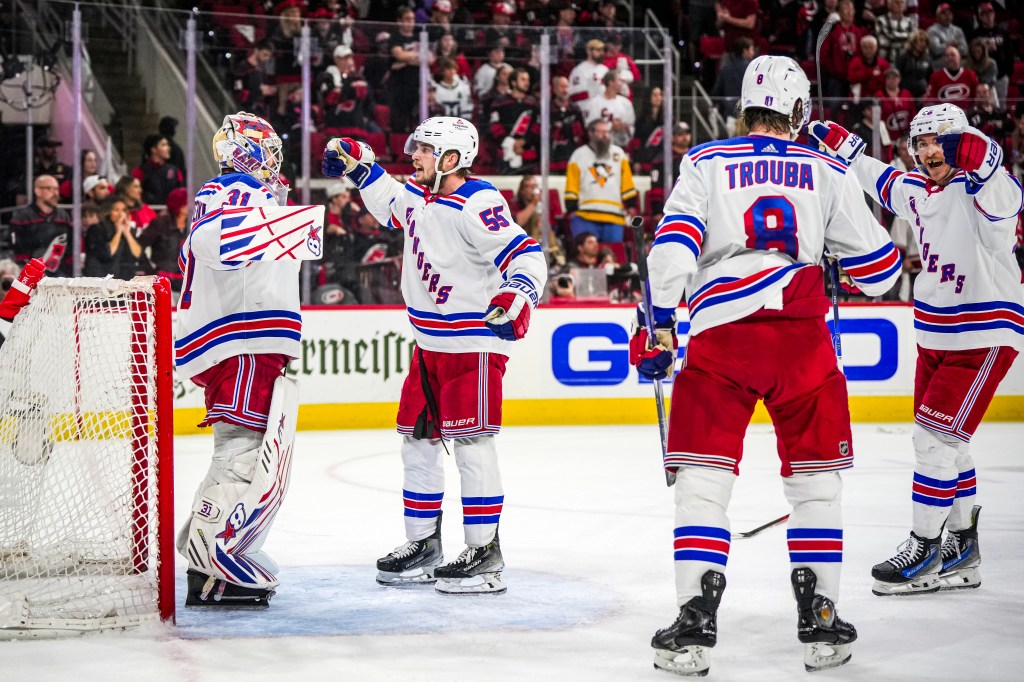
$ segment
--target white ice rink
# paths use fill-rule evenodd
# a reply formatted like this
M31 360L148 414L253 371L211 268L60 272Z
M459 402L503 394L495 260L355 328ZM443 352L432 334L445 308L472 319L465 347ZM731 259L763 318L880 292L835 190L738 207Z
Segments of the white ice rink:
M199 613L183 609L183 579L178 581L178 627L138 633L111 633L64 640L0 642L0 682L56 680L164 680L176 682L243 680L671 680L678 678L652 669L651 634L675 618L672 570L673 501L661 475L657 426L507 428L498 438L506 494L501 530L508 594L495 597L441 597L430 588L386 589L375 584L374 560L403 541L399 437L392 431L300 432L290 492L265 548L282 566L281 586L268 612ZM891 556L910 530L911 453L910 425L855 425L856 468L845 474L845 561L839 613L860 631L851 664L812 676L816 680L1024 681L1024 424L985 424L972 445L978 473L983 584L979 589L907 598L881 598L871 595L870 566ZM733 543L709 680L803 680L802 647L797 641L784 526ZM730 512L734 533L786 514L771 427L754 425L746 437L746 455ZM195 487L208 466L212 437L198 436L176 439L177 518L184 518ZM450 460L443 537L447 557L453 558L463 547L457 471Z

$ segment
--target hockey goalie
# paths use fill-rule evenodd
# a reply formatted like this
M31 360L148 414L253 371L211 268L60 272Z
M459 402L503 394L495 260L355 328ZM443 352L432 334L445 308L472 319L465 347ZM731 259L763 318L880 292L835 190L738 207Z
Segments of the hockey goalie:
M285 365L300 352L299 272L302 259L318 259L322 250L322 209L311 207L282 207L287 191L280 177L281 140L267 121L243 112L226 116L212 143L222 174L203 185L196 196L191 232L180 253L183 286L178 306L175 352L177 371L205 390L206 417L199 426L213 426L214 450L209 471L197 490L189 519L178 532L177 549L188 561L186 606L265 609L278 584L276 564L261 550L287 491L298 407L297 384L284 376ZM319 210L319 221L303 217Z

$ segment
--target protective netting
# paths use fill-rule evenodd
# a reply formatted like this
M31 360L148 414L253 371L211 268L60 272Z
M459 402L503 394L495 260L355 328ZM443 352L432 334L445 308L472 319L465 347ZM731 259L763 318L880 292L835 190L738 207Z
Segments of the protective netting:
M16 317L8 339L0 349L0 637L50 630L80 630L133 625L159 612L157 482L161 464L157 446L155 278L139 278L131 282L94 279L47 279L41 282L28 307Z

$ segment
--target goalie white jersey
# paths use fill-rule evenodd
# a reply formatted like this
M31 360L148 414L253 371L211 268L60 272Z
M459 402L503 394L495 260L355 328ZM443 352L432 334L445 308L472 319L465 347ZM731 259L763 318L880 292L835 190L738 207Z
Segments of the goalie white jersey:
M375 164L359 193L366 206L381 224L405 231L402 290L417 344L427 350L442 352L494 352L508 355L510 342L501 340L485 326L484 317L491 299L505 282L514 282L520 291L528 292L535 307L546 280L546 266L540 245L516 224L503 197L492 185L482 180L471 178L451 195L431 196L426 188L411 180L402 185Z
M893 285L901 270L901 260L887 232L871 216L858 183L843 162L802 144L756 135L709 143L691 149L681 162L679 178L665 205L665 216L659 224L649 257L654 309L674 310L686 290L692 335L709 328L746 317L760 309L782 309L783 290L799 269L819 267L825 249L836 258L857 285L868 295L881 295Z
M178 306L175 340L176 365L184 377L192 377L227 358L243 354L277 353L298 358L301 348L301 324L299 286L300 261L284 260L266 262L252 261L221 261L221 231L230 220L241 222L241 217L222 217L223 209L235 206L278 206L277 198L267 186L247 174L231 173L210 180L197 192L191 231L180 252L179 263L183 276L183 284Z
M915 330L921 347L938 350L961 350L1008 346L1024 352L1024 288L1020 281L1020 270L1013 255L1017 217L1022 208L1022 189L1019 181L1003 169L999 169L983 186L972 182L959 170L945 187L938 187L920 168L904 173L863 155L850 166L871 196L884 207L909 222L917 240L923 268L915 280L914 293Z

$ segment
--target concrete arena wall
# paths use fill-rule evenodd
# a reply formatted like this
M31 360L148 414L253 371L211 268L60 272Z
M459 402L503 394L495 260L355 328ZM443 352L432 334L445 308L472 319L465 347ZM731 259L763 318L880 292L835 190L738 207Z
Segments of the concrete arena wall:
M656 423L652 385L642 380L628 362L628 339L634 306L546 306L534 312L528 337L513 346L505 379L504 424L511 425L625 424ZM287 372L299 381L301 398L299 429L393 428L399 394L414 346L411 330L403 307L307 308L303 309L303 357L291 362ZM915 351L912 306L899 304L848 304L841 307L844 361L854 422L911 422ZM985 419L992 421L1024 421L1024 362L1017 362L1002 383ZM195 433L204 413L202 392L190 382L175 381L175 433ZM686 347L688 322L685 308L679 310L681 352ZM753 421L768 424L769 417L760 404Z

